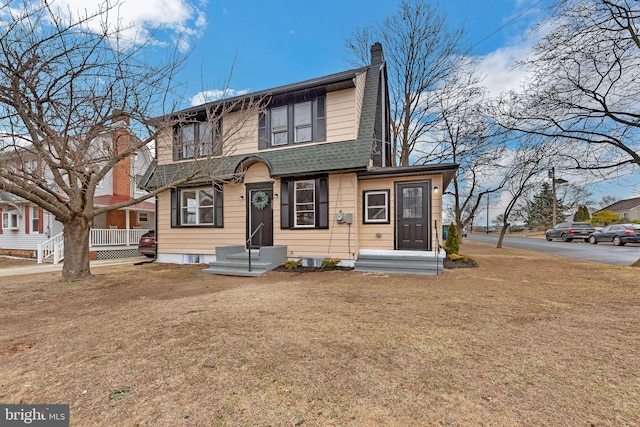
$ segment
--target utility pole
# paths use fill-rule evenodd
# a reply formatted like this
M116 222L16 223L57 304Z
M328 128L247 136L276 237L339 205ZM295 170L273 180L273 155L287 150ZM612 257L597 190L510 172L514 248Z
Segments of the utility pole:
M490 195L491 194L487 193L487 204L486 223L486 234L489 234L489 211Z
M553 226L557 225L557 203L556 188L556 184L564 184L568 182L567 180L561 178L555 179L555 167L553 167L549 170L548 175L552 182L552 186L553 208Z
M553 224L551 225L555 226L557 223L557 207L556 190L555 183L556 185L555 174L555 167L552 167L550 171L549 170L549 175L552 181L552 186L553 208L553 219L552 217Z

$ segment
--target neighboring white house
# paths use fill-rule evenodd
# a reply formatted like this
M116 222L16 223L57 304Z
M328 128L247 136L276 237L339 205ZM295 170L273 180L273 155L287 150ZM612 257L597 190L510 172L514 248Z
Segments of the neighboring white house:
M640 197L636 197L628 199L621 200L606 207L602 209L611 211L615 213L626 222L631 222L631 221L640 219Z
M0 230L0 254L36 257L39 246L57 237L60 241L64 226L50 213L28 201L5 191L0 191L0 212L2 219L2 226ZM90 244L93 258L112 258L136 255L139 238L146 230L155 228L155 201L151 199L125 208L105 213L95 218L92 231ZM95 190L94 205L103 206L119 203L144 194L136 185L136 178L140 177L153 161L151 151L145 146L124 162L125 168L117 167L108 172ZM43 162L35 156L23 158L22 164L17 167L36 172L52 183L50 187L55 188L49 172L43 169ZM99 145L113 143L103 138L95 142Z

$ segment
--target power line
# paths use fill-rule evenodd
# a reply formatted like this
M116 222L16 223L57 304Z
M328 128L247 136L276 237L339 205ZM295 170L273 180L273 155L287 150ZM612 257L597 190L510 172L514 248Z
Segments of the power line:
M470 47L469 51L470 51L503 29L514 22L533 9L543 2L545 0L538 0L532 5L502 25L492 32Z

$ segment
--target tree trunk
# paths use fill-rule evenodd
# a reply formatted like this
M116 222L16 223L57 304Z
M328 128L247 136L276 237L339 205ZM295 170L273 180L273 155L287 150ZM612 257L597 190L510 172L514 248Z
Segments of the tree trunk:
M509 224L505 223L504 223L501 229L500 235L498 241L496 248L501 249L499 248L503 248L503 242L506 232L508 228Z
M88 277L92 277L90 270L89 243L89 238L91 223L83 215L77 215L68 221L64 222L64 250L65 254L62 275L62 281L77 281Z

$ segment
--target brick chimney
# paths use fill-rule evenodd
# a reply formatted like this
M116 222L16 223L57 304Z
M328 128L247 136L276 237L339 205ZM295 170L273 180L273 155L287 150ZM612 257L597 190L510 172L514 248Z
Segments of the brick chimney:
M371 47L371 65L376 65L381 64L385 61L384 60L381 42L375 42Z
M131 180L130 173L131 169L130 158L131 157L127 156L116 164L113 170L113 195L131 197ZM130 149L131 139L131 135L128 128L129 124L129 117L124 114L114 117L114 123L115 129L112 133L114 152L118 154L125 152Z

